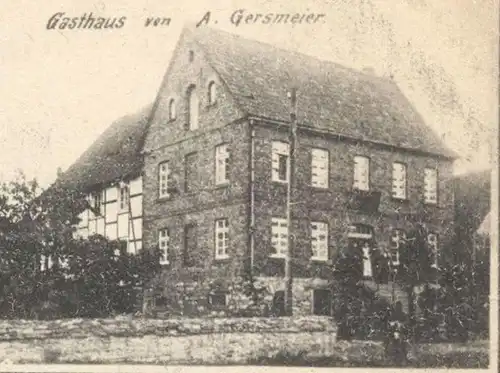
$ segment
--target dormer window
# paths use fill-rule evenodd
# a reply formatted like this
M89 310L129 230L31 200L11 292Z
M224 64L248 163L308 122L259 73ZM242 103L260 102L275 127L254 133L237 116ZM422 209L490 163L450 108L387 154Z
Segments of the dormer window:
M211 81L208 86L208 105L212 105L215 104L216 100L216 93L217 95L216 89L216 85L214 81Z
M188 114L187 122L189 130L195 130L198 128L199 106L199 102L196 90L196 87L193 85L189 87L187 92Z
M170 99L168 109L169 120L171 120L171 121L176 119L176 110L175 101L172 97L172 99Z

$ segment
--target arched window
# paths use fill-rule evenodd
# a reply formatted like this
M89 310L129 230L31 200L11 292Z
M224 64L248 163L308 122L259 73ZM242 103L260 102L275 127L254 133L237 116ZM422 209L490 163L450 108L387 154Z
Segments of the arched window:
M209 105L213 105L216 101L216 85L214 81L211 81L208 86L208 103Z
M198 128L199 106L199 100L197 95L195 85L190 86L187 92L188 110L188 116L187 120L189 130L194 130Z
M176 118L176 110L175 101L172 97L172 99L170 99L168 108L169 112L169 120L175 120Z

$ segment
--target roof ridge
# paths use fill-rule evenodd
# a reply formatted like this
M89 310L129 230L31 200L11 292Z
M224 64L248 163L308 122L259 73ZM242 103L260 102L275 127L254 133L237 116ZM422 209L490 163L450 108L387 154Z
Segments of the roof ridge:
M367 72L362 69L358 69L346 66L338 62L336 62L330 59L322 58L282 46L279 46L256 39L252 39L242 35L233 33L220 29L209 26L197 27L193 29L187 26L184 27L191 30L195 36L203 33L202 29L209 30L209 32L223 34L228 37L243 41L246 43L251 43L273 49L282 52L295 55L299 57L313 60L318 63L326 63L333 66L338 69L357 74L368 78L390 83L393 85L397 86L393 79L383 76Z

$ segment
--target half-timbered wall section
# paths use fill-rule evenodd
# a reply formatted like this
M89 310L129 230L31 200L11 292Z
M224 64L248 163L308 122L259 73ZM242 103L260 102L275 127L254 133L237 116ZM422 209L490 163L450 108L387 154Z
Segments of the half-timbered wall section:
M142 205L143 201L142 188L142 176L135 179L110 186L103 190L97 191L88 195L89 203L92 208L86 210L80 214L80 222L77 229L77 235L81 237L87 237L96 234L102 235L112 240L118 239L127 242L127 250L132 253L137 253L142 247L142 217L143 213Z

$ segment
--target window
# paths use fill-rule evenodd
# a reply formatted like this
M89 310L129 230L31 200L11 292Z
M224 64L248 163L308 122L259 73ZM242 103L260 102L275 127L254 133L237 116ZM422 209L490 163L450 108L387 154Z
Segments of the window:
M159 164L158 170L159 192L159 198L168 198L169 196L169 190L168 188L170 171L169 168L169 163L167 162L163 162Z
M103 215L103 197L104 191L98 191L100 192L95 192L91 195L90 200L91 208L94 215L99 216Z
M129 190L128 185L124 184L121 184L119 188L119 207L121 212L126 211L128 211L129 199Z
M313 315L331 316L331 311L332 297L331 292L327 289L314 289L312 294L313 298L313 303L312 301L313 309Z
M53 264L52 258L49 256L41 255L40 258L40 271L45 271L51 268Z
M406 199L406 194L407 184L406 177L407 179L406 170L406 165L401 163L396 162L393 163L392 178L392 197L399 199Z
M312 259L325 261L328 260L328 224L320 222L311 222L311 241L312 255Z
M227 258L228 256L229 237L228 220L226 219L219 219L215 221L215 255L216 259Z
M329 153L327 150L319 149L312 149L311 168L311 185L315 187L322 188L328 188L329 168Z
M429 233L427 239L427 240L431 254L431 266L435 268L437 268L438 264L438 238L437 234L433 233Z
M168 108L169 112L169 120L175 120L176 118L176 108L175 101L172 97L172 99L170 99Z
M272 225L271 229L272 237L271 243L272 247L272 256L280 257L284 257L286 255L288 246L288 228L286 219L276 218L272 218Z
M216 85L214 81L211 81L208 86L208 104L211 105L215 104L216 100Z
M216 177L216 185L224 184L229 182L229 154L227 144L223 144L216 147L216 165L215 169Z
M369 168L370 162L369 158L362 156L355 156L354 161L354 180L353 187L354 189L366 191L369 190Z
M438 178L436 169L426 168L424 171L424 199L425 203L430 204L437 204L437 178Z
M349 225L348 236L350 238L356 238L369 240L373 238L373 229L371 226L362 224L354 224L350 226Z
M197 246L197 240L196 225L191 224L184 227L184 243L183 258L183 262L184 266L188 267L194 265L193 256L196 250Z
M196 130L198 127L199 106L199 102L195 86L191 86L188 90L187 94L188 108L188 118L187 122L189 130Z
M193 62L194 60L194 51L190 50L189 53L189 62Z
M170 239L169 230L167 229L161 229L159 232L158 238L158 242L159 248L161 252L160 264L168 264L169 262L169 243Z
M272 144L272 181L276 181L286 183L289 179L289 144L282 142L274 141Z
M227 303L227 293L223 291L214 291L209 294L208 298L211 308L217 308L226 307Z
M193 190L196 178L196 169L197 157L197 153L191 153L185 156L185 191L188 192L194 191Z
M403 231L398 229L394 229L391 234L390 245L390 260L392 265L395 266L399 266L400 262L400 254L401 248L403 243L406 238L406 233Z

